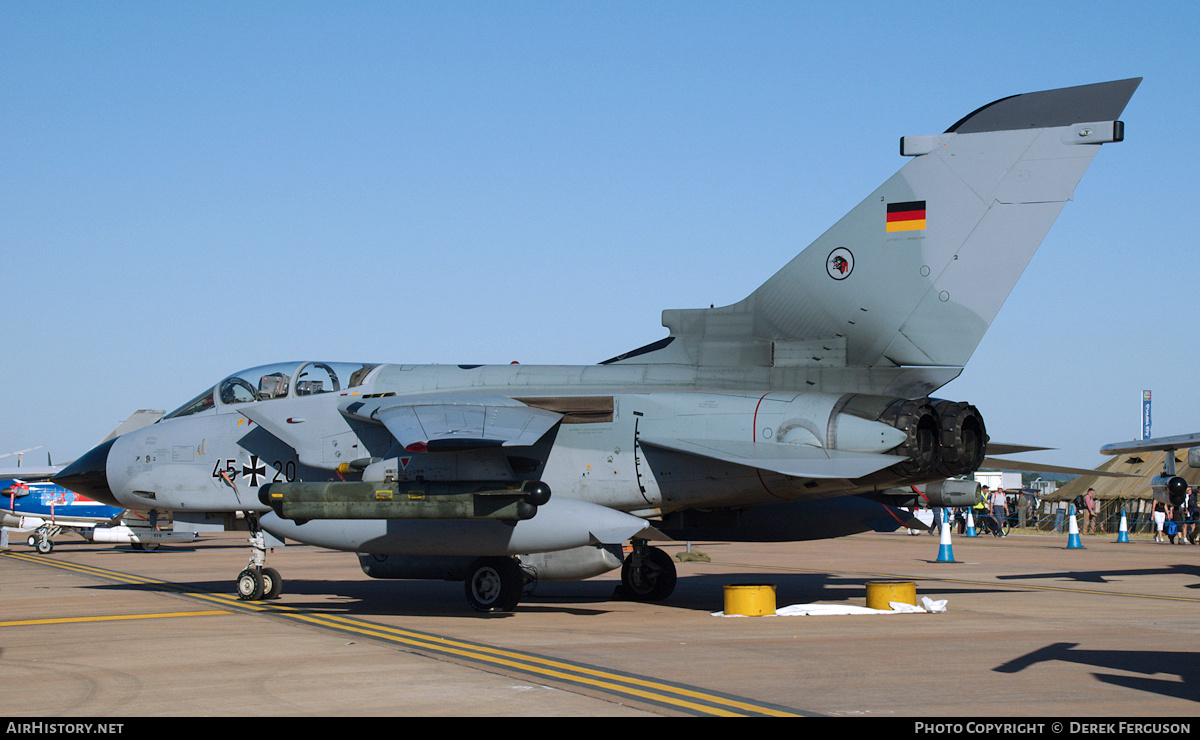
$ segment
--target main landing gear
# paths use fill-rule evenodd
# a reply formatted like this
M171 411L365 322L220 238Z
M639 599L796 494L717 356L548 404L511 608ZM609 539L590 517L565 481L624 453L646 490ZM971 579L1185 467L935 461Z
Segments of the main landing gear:
M252 549L250 560L247 566L237 577L236 586L239 600L250 601L265 600L278 598L282 591L283 583L278 571L273 568L265 567L266 548L264 535L259 523L258 514L248 513L247 518L251 532L250 542Z
M524 571L517 560L511 557L482 557L475 560L467 570L464 586L466 598L471 607L479 612L490 613L513 611L519 603L524 587L532 580ZM648 602L661 601L670 596L676 586L677 573L674 561L661 549L648 546L647 540L635 539L630 555L624 560L621 570L621 585L617 587L613 597L631 601Z
M614 593L615 597L635 601L647 602L664 600L671 595L677 583L677 572L673 560L661 549L649 546L646 540L634 539L632 552L625 559L621 569L621 584Z
M474 561L468 569L464 585L465 594L468 602L473 609L484 613L513 611L519 602L526 582L526 575L516 560L511 557L481 557Z

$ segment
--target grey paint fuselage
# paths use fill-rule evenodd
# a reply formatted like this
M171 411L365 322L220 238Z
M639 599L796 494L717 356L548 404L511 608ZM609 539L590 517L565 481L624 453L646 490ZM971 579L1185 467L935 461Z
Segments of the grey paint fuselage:
M847 480L803 480L637 444L636 436L724 440L733 439L761 445L788 443L787 433L807 435L800 443L822 448L827 441L831 411L844 393L752 388L754 380L767 379L771 373L710 373L721 377L702 377L708 368L669 365L527 366L382 365L374 370L364 385L336 393L235 405L216 402L213 410L170 420L170 427L155 425L119 438L109 455L108 474L113 489L154 494L140 502L143 508L165 507L180 511L267 511L257 499L258 485L275 480L329 480L338 464L384 455L388 440L382 429L354 423L338 411L347 400L392 393L391 402L435 393L441 399L483 391L513 397L612 396L612 421L559 425L539 476L558 495L637 513L663 513L692 506L769 501L847 492ZM374 464L394 467L397 479L453 480L466 477L463 466L495 465L504 473L506 452L502 447L489 462L476 453L404 453L402 465L390 459ZM277 404L296 432L294 451L271 435L254 432L258 426L242 410L264 413ZM882 394L925 373L863 369L845 383ZM837 369L811 369L813 386L827 385Z

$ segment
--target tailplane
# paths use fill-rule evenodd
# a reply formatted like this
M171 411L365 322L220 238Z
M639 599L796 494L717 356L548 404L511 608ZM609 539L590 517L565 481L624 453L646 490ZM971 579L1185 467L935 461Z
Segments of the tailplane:
M938 135L902 137L901 154L912 160L743 301L726 307L663 311L663 324L671 331L668 338L608 361L630 363L681 363L718 367L962 367L966 363L1100 147L1123 138L1123 125L1118 118L1141 80L1137 78L1006 97L977 110Z

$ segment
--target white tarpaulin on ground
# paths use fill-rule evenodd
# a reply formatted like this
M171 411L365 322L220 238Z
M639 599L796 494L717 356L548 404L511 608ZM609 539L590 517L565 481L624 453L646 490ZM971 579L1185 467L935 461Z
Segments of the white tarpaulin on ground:
M873 609L866 607L838 604L805 604L788 606L776 610L775 616L810 616L833 615L888 614L945 612L947 600L934 601L926 597L921 597L922 605L918 606L900 602L888 602L892 609L888 610ZM721 612L714 612L712 616L725 617L737 617L746 615L728 614Z

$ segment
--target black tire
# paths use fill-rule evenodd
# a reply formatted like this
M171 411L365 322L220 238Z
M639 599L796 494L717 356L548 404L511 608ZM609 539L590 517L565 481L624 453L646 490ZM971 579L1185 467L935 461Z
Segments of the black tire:
M513 611L519 602L524 584L523 575L516 561L507 557L487 557L477 559L468 570L468 575L463 584L467 600L473 609L485 613Z
M35 548L38 553L43 554L48 554L53 550L54 544L52 540L48 537L43 536L39 536L36 541Z
M623 563L621 574L622 584L626 597L635 601L660 601L669 597L676 586L677 574L674 562L662 549L652 547L647 549L644 567L639 570L633 567L633 555L628 556Z
M263 593L264 582L261 570L257 568L247 568L240 573L236 583L238 596L239 600L250 601L261 600Z
M269 567L262 568L263 590L262 599L266 600L279 598L283 587L283 582L277 570Z

